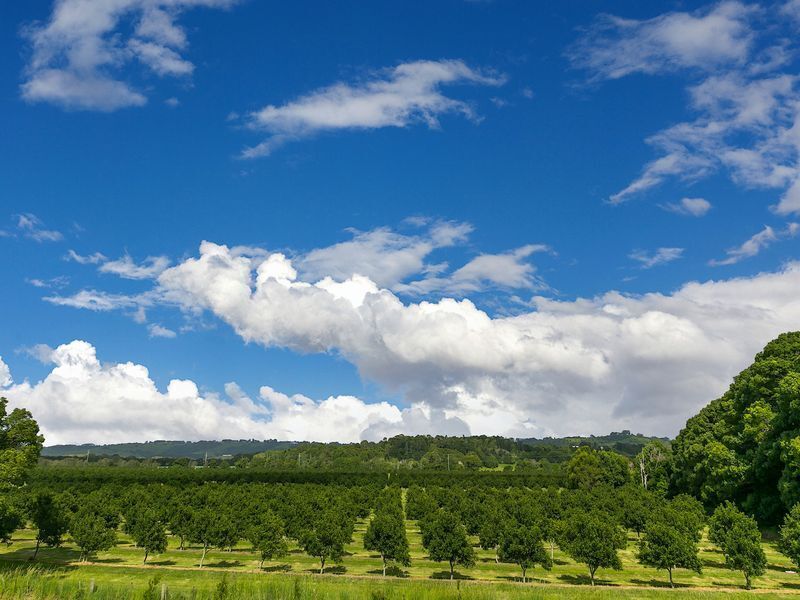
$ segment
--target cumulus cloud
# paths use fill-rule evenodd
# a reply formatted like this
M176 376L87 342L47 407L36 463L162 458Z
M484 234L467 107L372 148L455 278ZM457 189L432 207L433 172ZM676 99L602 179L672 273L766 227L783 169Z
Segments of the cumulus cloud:
M165 338L170 339L176 337L176 332L170 329L158 324L153 323L148 326L148 330L150 337L159 338Z
M11 375L10 370L8 366L3 360L0 355L0 388L4 388L10 386L13 382Z
M280 106L270 105L249 114L246 121L252 129L265 132L270 136L261 143L242 152L244 158L266 156L285 143L314 135L321 132L341 130L367 130L388 127L406 127L420 122L431 128L439 128L439 119L442 115L454 113L475 120L477 115L469 103L444 95L441 89L444 85L463 84L498 86L504 83L504 77L471 68L459 60L422 61L403 63L393 68L380 71L357 83L338 83L312 92Z
M181 13L193 7L226 8L237 0L96 0L89 2L82 0L57 0L48 21L28 27L25 34L30 42L32 51L21 89L23 98L32 102L47 102L74 109L111 111L126 107L141 106L147 102L146 96L125 79L123 69L132 62L137 61L159 76L185 76L191 74L194 65L179 54L188 46L185 30L176 22Z
M662 207L666 210L678 214L695 217L701 217L706 215L712 208L712 204L704 198L690 198L686 197L675 203L668 203Z
M634 250L628 257L640 263L642 269L647 269L679 259L683 256L684 249L673 247L662 247L651 253L641 250Z
M22 406L29 409L40 424L48 444L93 442L102 443L164 439L193 440L231 438L274 438L290 440L357 441L363 438L374 439L385 433L396 432L406 424L413 423L421 430L439 431L434 415L426 414L424 409L414 407L402 410L385 402L370 404L351 396L332 396L318 402L300 394L289 396L264 385L253 401L232 381L225 386L226 398L212 392L202 392L192 380L172 379L163 392L155 385L146 366L133 363L102 363L97 357L95 347L84 341L76 340L58 347L49 355L54 367L40 382L13 384L7 366L0 358L0 385L13 407ZM441 418L445 426L457 431L457 420Z
M524 435L594 431L636 424L656 433L673 434L688 415L724 390L730 379L771 336L796 327L800 313L800 265L792 263L782 271L726 281L687 284L673 293L627 296L612 292L593 298L565 302L536 298L534 311L510 317L491 317L468 300L441 299L437 302L406 303L362 275L339 281L327 278L315 283L299 281L291 261L281 254L251 257L205 241L199 255L165 271L159 278L159 294L190 311L209 311L226 322L246 341L304 352L335 352L354 364L365 378L404 394L407 401L462 420L473 433Z
M574 65L587 70L591 80L620 78L635 73L658 74L684 69L693 77L688 88L689 108L695 114L693 119L675 124L646 139L659 155L643 167L640 175L610 198L611 203L620 203L654 188L670 178L693 182L724 169L734 182L745 187L777 190L779 195L773 209L783 215L800 212L800 93L797 74L783 71L792 54L783 43L766 42L765 31L773 32L788 27L788 21L776 17L780 11L769 12L737 2L722 2L709 9L693 13L673 12L642 22L606 16L599 20L579 41L571 54ZM668 205L680 212L692 211L684 206Z
M766 226L760 231L752 236L739 246L726 250L727 258L709 261L710 266L720 266L736 264L742 260L758 255L764 249L776 241L796 236L800 228L800 224L794 223L789 223L784 230L776 232L771 226Z

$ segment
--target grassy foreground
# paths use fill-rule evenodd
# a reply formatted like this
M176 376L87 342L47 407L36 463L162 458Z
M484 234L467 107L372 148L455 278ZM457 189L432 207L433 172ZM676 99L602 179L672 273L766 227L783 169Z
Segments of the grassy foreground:
M415 521L406 522L411 551L412 565L392 572L393 577L382 578L380 557L362 549L366 522L360 522L342 563L326 568L326 575L318 576L318 562L295 547L283 560L268 564L259 572L257 555L244 542L231 551L209 551L204 569L197 568L201 553L199 548L177 549L177 541L171 538L168 553L150 558L147 565L142 565L143 552L123 536L113 550L99 554L90 565L78 562L78 552L69 541L61 548L40 550L36 567L30 564L35 539L32 531L22 530L15 535L12 546L0 550L0 598L150 598L158 600L165 585L168 598L243 598L306 599L317 598L392 599L587 598L664 598L674 595L685 599L735 597L777 598L800 594L800 575L793 572L791 563L768 542L764 546L769 564L766 575L754 580L755 592L738 591L744 584L742 574L724 569L722 555L705 540L701 543L702 575L676 570L676 590L668 589L666 574L637 563L635 536L631 534L627 549L622 551L623 571L600 570L598 577L599 588L591 589L586 568L555 549L555 566L550 572L537 568L528 574L534 581L525 585L518 583L519 572L515 565L497 564L491 551L479 550L476 567L458 570L458 582L440 581L449 576L446 565L430 561L421 545L420 533Z

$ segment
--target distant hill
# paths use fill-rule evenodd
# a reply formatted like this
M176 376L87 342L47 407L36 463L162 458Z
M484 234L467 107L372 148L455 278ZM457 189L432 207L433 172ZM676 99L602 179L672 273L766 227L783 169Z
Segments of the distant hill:
M45 447L42 452L43 456L51 457L62 456L84 456L88 453L95 456L114 456L144 458L187 458L201 461L207 454L209 458L243 455L250 455L272 450L287 449L297 444L295 442L272 440L232 440L188 442L182 441L161 441L134 443L110 444L53 445Z
M572 436L560 438L521 438L516 441L535 447L539 446L566 447L589 446L596 449L613 450L625 455L632 456L638 453L645 444L656 439L669 444L669 438L660 438L631 433L628 429L620 432L613 432L607 435L599 436Z

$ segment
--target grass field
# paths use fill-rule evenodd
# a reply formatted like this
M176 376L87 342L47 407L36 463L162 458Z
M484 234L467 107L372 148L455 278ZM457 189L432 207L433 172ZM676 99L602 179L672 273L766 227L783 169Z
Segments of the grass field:
M678 593L681 598L701 598L728 597L743 586L743 575L724 569L722 555L705 540L702 544L703 575L676 570L676 590L668 589L666 573L641 566L635 560L635 535L630 536L628 547L623 553L623 571L600 571L598 577L599 588L590 589L586 568L572 561L556 548L553 571L536 570L527 574L534 580L527 584L518 583L519 571L514 565L496 564L492 552L478 549L478 562L474 568L458 570L459 582L437 581L449 577L447 565L430 561L426 558L416 523L408 520L407 526L412 558L411 567L393 571L386 579L381 578L380 558L364 550L362 544L366 523L358 523L354 537L341 564L328 566L325 577L317 575L318 563L295 548L282 561L265 564L263 572L258 570L258 558L244 542L232 551L209 551L204 569L197 568L201 552L198 547L180 551L173 539L168 553L150 558L147 566L142 566L143 553L123 536L112 551L101 553L89 564L78 563L79 552L69 543L58 549L41 548L37 562L46 572L30 575L11 572L28 568L34 545L33 531L18 531L12 545L0 551L0 563L7 579L0 587L0 597L82 597L93 580L95 588L94 598L131 598L141 594L155 576L161 577L157 587L166 584L170 598L181 597L214 597L223 575L227 574L230 595L215 597L250 598L580 598L659 598ZM778 598L800 593L800 575L794 573L788 559L777 552L772 543L764 543L769 562L767 574L754 581L755 590L736 594Z

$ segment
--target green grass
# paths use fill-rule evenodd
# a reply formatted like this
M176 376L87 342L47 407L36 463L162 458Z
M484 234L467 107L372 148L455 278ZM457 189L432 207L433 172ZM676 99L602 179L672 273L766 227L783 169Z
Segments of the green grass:
M447 564L431 562L425 555L416 523L408 520L407 527L412 559L411 567L392 571L392 577L381 578L381 558L363 549L362 543L366 522L358 523L354 537L341 564L328 567L325 576L317 576L318 562L295 547L285 559L266 564L263 572L258 570L258 556L244 542L231 551L209 551L204 569L197 569L201 550L193 547L183 551L177 550L177 540L170 540L170 548L165 554L149 558L147 566L142 566L143 553L124 536L113 550L100 554L89 564L78 563L79 552L69 542L57 549L41 548L37 562L45 571L26 572L34 545L33 531L18 531L11 546L0 550L0 565L7 580L0 582L0 598L43 598L82 597L93 580L95 588L92 598L132 598L141 596L150 579L157 576L166 584L171 598L190 597L193 589L197 598L212 597L223 575L227 573L236 598L523 598L658 598L677 593L682 598L721 598L723 593L728 597L744 584L743 575L724 568L722 555L704 539L701 545L702 575L677 570L675 576L677 590L668 590L666 573L638 565L635 559L635 536L630 537L627 549L621 552L624 567L622 571L601 570L598 575L599 589L590 589L587 569L555 549L555 567L549 572L539 568L527 573L534 581L525 585L518 582L519 572L515 565L497 564L491 551L477 549L478 561L474 568L457 570L460 582L438 581L449 576ZM791 573L792 564L769 542L764 545L769 563L766 575L755 580L754 585L760 593L758 597L784 597L789 594L800 594L800 575ZM741 591L733 594L744 597L753 593Z

